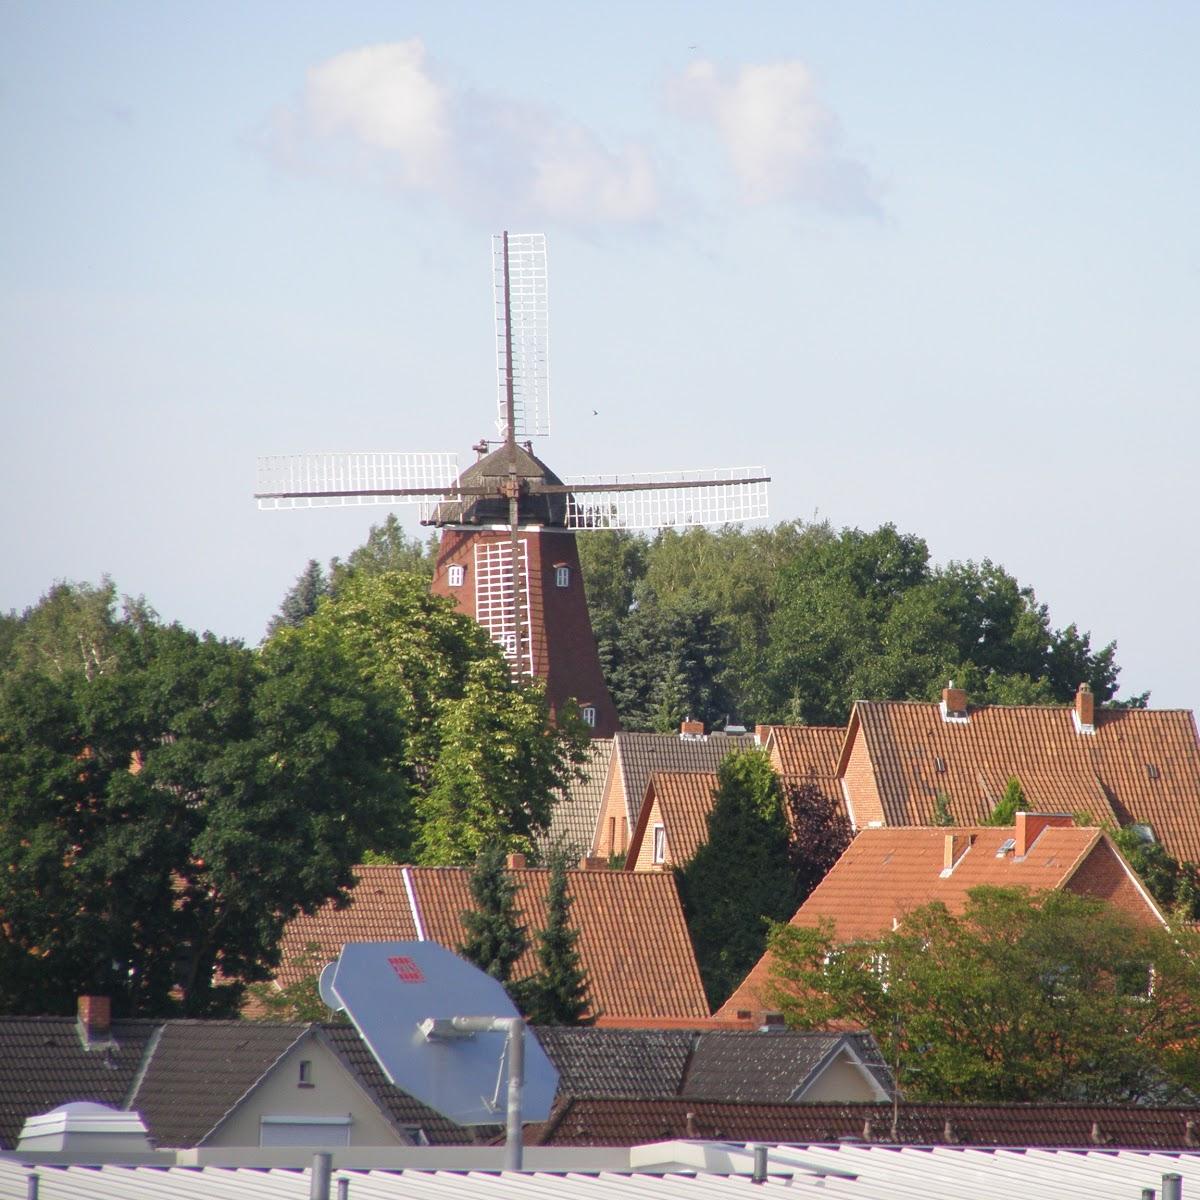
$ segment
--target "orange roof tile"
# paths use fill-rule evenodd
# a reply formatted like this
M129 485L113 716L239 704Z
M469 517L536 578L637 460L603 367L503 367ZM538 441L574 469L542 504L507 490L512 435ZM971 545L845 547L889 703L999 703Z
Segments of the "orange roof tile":
M823 780L836 778L836 767L846 733L846 727L779 725L771 727L766 747L779 774L786 777L797 777L797 781L812 777Z
M1172 856L1200 862L1200 745L1192 713L1181 710L1096 710L1094 734L1077 733L1071 706L973 706L965 723L943 721L938 704L895 701L859 701L855 706L837 769L843 774L855 735L864 736L888 826L930 824L938 791L949 796L951 815L965 825L986 819L1010 777L1019 779L1030 809L1087 811L1097 823L1147 822Z
M712 808L719 779L715 772L655 772L650 779L631 841L626 868L631 869L646 833L648 818L656 800L665 827L669 862L681 866L687 864L708 838L708 815Z
M1049 827L1042 829L1023 857L1004 847L1015 836L1013 827L939 828L870 828L860 831L849 847L792 918L790 925L814 928L824 920L832 923L839 941L873 938L886 933L911 910L936 900L954 912L961 912L971 889L984 885L1026 888L1032 892L1064 888L1093 852L1112 856L1122 869L1133 875L1106 834L1096 827ZM735 1019L738 1012L770 1009L772 955L767 951L715 1016ZM965 846L948 873L944 869L948 836ZM1136 889L1146 903L1146 918L1162 922L1162 916L1139 883Z
M588 979L593 1010L608 1016L684 1017L706 1018L709 1014L673 875L666 873L630 873L604 870L568 871L568 892L572 899L571 919L580 934L577 945ZM312 972L292 962L312 943L319 948L317 957L321 963L335 958L344 941L411 940L418 937L409 887L425 937L456 950L465 936L460 914L471 906L468 868L448 867L359 866L350 904L340 911L328 905L311 916L300 915L287 925L282 944L283 964L276 978L283 985ZM531 939L547 921L546 902L550 870L544 868L523 868L512 871L518 885L517 901ZM532 947L517 964L516 975L524 978L538 969Z

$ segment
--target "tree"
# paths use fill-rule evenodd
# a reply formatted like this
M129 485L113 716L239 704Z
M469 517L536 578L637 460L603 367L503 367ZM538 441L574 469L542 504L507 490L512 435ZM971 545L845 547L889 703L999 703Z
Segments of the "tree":
M1200 868L1188 861L1181 862L1172 857L1157 840L1148 826L1135 823L1107 831L1154 898L1165 910L1173 913L1178 920L1189 922L1200 920Z
M681 900L708 1000L714 1010L727 998L764 951L768 919L781 920L791 916L796 907L787 822L783 811L779 781L764 751L750 750L727 755L718 768L718 786L708 818L708 839L689 863L675 871Z
M0 1005L11 1011L69 1011L77 995L90 990L111 995L118 1014L228 1015L236 1010L247 983L270 977L282 927L293 915L347 896L352 866L391 802L393 783L378 764L396 751L398 731L388 706L371 690L351 685L350 663L331 654L319 663L274 648L260 656L230 642L151 622L135 607L119 620L109 607L105 654L88 654L65 670L22 667L0 676L0 853L9 868L0 876L0 903L5 935L0 945Z
M540 971L526 983L523 998L525 1015L531 1023L539 1025L587 1025L586 1014L590 1005L586 977L577 948L578 931L570 925L571 898L567 888L567 866L565 856L559 853L551 856L547 902L548 914L546 927L538 932L537 954Z
M307 565L284 598L278 612L267 626L267 636L271 637L282 627L297 627L316 612L318 603L322 597L329 594L330 586L319 563L310 559Z
M815 783L806 782L798 784L780 784L789 832L789 860L792 872L791 901L793 909L802 903L838 860L850 844L853 834L852 827L839 802L825 795Z
M468 935L458 950L462 956L506 986L510 985L513 968L528 947L525 927L521 922L521 913L516 904L516 884L506 867L506 857L502 845L493 841L481 850L471 874L469 886L474 908L461 913L461 921Z
M350 553L345 563L335 557L330 564L330 591L337 593L346 579L355 574L376 575L395 572L420 576L427 585L433 573L438 543L436 532L424 542L407 536L395 514L389 513L382 525L372 525L366 541Z
M878 1039L905 1092L913 1099L945 1101L1127 1103L1169 1101L1200 1086L1200 1066L1193 1046L1200 1029L1200 960L1194 934L1143 925L1101 901L1058 890L1031 895L1021 889L973 888L960 916L936 902L911 911L896 929L851 945L838 942L829 924L816 929L777 925L773 930L775 999L791 1024L808 1029L851 1020L868 1028Z
M993 827L1008 827L1014 824L1017 813L1025 808L1025 797L1019 780L1015 776L1008 779L1003 793L984 824Z

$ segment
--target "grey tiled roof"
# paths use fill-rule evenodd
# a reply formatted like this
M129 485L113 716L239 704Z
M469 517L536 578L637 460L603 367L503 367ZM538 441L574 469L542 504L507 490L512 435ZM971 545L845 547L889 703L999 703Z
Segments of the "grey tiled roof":
M191 1147L202 1141L275 1062L308 1030L304 1024L205 1020L175 1020L162 1022L162 1032L152 1050L142 1081L127 1106L141 1113L152 1138L162 1147Z
M614 737L615 749L623 779L629 829L633 829L651 775L656 772L713 772L730 752L754 747L756 743L753 734L735 735L715 733L703 738L684 738L677 734L664 734L620 731Z
M631 1030L611 1028L539 1027L535 1034L560 1074L558 1097L595 1096L650 1098L679 1095L696 1035L692 1030Z
M538 843L542 851L561 846L575 859L588 854L603 796L613 750L613 738L598 738L591 741L587 760L582 766L584 780L573 782L565 794L560 794L553 808L550 826Z
M7 1017L0 1020L0 1149L13 1149L26 1118L75 1100L91 1100L120 1108L133 1083L146 1045L159 1023L146 1020L118 1020L113 1022L113 1049L84 1051L74 1017Z

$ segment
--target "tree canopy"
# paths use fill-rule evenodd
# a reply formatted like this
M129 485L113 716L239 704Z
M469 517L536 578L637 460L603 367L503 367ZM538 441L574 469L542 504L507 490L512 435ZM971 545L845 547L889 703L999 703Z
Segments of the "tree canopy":
M585 586L609 686L625 728L665 728L668 716L683 710L718 728L725 722L843 724L855 698L934 699L951 677L982 703L1066 703L1086 681L1101 702L1111 700L1116 691L1115 643L1096 650L1075 622L1056 629L1033 591L989 559L933 565L925 540L887 525L870 532L788 521L769 529L667 530L648 540L629 533L593 532L579 539ZM681 649L681 630L692 630L686 655Z
M1194 934L1140 924L1107 903L1060 890L1030 895L1021 889L974 888L961 915L936 902L910 911L893 932L851 944L838 943L829 924L817 929L778 925L773 930L775 1000L791 1024L803 1028L826 1028L830 1022L854 1021L874 1033L908 1097L919 1100L992 1102L1057 1101L1104 1103L1165 1102L1194 1095L1200 1084L1200 1060L1195 1047L1200 1028L1200 961Z

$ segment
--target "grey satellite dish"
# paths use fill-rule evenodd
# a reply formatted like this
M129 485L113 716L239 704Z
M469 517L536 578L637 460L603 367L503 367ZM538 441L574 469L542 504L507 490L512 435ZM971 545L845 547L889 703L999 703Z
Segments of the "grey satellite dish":
M320 998L327 1008L333 1011L341 1011L342 1005L332 991L332 983L338 965L336 960L327 964L321 971L318 982L318 989Z
M339 959L322 973L319 990L331 1007L344 1010L392 1083L455 1122L465 1125L511 1124L512 1084L517 1083L518 1120L541 1121L548 1117L558 1084L558 1074L535 1037L524 1038L524 1024L500 982L435 942L350 943L343 946ZM506 1074L510 1074L508 1106L502 1089Z

